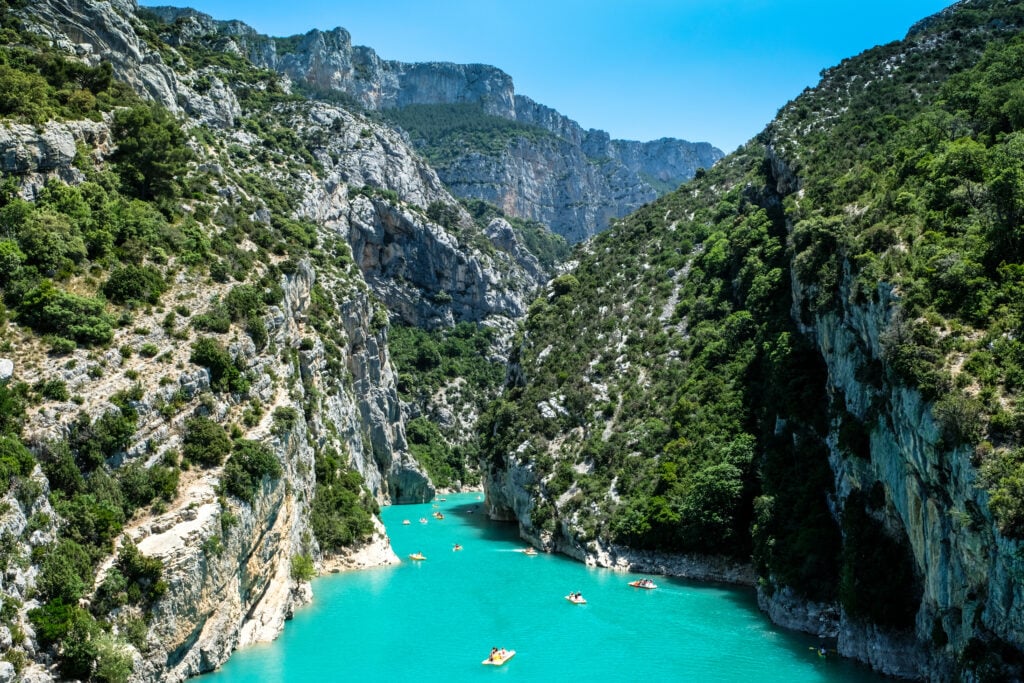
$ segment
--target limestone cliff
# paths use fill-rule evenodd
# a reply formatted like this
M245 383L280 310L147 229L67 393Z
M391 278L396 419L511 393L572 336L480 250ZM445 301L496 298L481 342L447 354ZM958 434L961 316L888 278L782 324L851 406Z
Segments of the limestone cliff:
M408 63L381 59L372 49L352 45L350 33L340 28L325 32L317 30L284 39L266 37L237 21L223 22L193 10L163 7L148 9L167 23L167 41L228 42L233 50L245 55L255 64L280 72L296 87L314 97L344 97L368 110L398 109L412 105L470 104L479 106L482 113L518 122L550 134L550 138L515 137L497 154L475 152L470 145L452 161L438 167L439 176L457 196L486 200L513 216L540 221L573 243L604 230L611 219L620 217L691 178L698 168L709 168L723 153L709 144L666 138L651 142L612 140L603 130L583 130L575 121L514 91L512 78L496 67L478 64Z
M200 252L219 240L220 275L191 263L180 253L149 255L168 282L160 305L126 309L110 347L48 355L44 342L27 328L3 319L6 343L3 381L20 387L55 382L64 390L28 410L22 436L40 454L68 437L75 424L88 424L128 403L135 430L101 468L115 480L125 469L179 464L191 419L203 417L273 454L281 476L262 476L249 499L229 493L227 465L182 465L174 499L153 503L126 520L91 589L93 598L115 565L116 549L131 541L145 557L159 559L166 590L146 610L130 604L109 615L117 641L134 663L132 681L180 680L218 667L236 647L275 637L295 607L310 599L309 587L295 562L309 560L322 569L397 561L379 521L363 540L333 551L321 548L311 521L322 455L335 454L338 467L358 471L363 506L430 500L435 487L409 452L388 342L390 320L427 327L488 320L507 336L545 274L506 224L483 232L398 132L343 107L289 98L276 82L247 82L222 65L191 68L181 54L146 31L133 3L42 1L21 11L25 26L73 58L89 64L110 61L116 77L180 115L195 159L187 174L206 188L173 208L199 237ZM50 122L38 127L9 123L0 132L0 172L31 202L48 182L76 186L107 170L115 148L109 112L99 121ZM26 615L41 604L33 595L40 553L57 539L62 519L49 503L48 479L37 469L32 484L21 484L0 516L1 527L22 540L1 591L17 603L15 639L0 637L0 650L29 660L22 674L40 682L56 676L54 648L43 648ZM247 278L275 295L257 318L206 329L197 321L216 312ZM241 391L216 386L210 369L195 364L189 351L199 339L212 339L225 350L246 385ZM248 106L249 88L274 90L280 101L266 108ZM447 228L427 218L430 206L444 208ZM99 283L90 277L75 282L93 292ZM292 255L284 245L303 243ZM132 646L122 643L130 626ZM5 661L0 676L14 671Z
M830 463L835 474L837 505L840 512L853 491L883 490L884 504L877 514L891 535L909 541L923 593L912 634L880 628L852 619L843 611L835 611L836 618L803 624L780 617L780 623L838 638L838 650L892 676L942 681L954 676L956 658L979 633L1010 643L1018 642L1024 620L1024 594L1017 578L1022 570L1016 543L998 535L976 467L972 464L973 447L947 444L935 415L935 402L924 398L918 390L869 380L871 368L886 359L885 338L900 322L901 297L883 282L868 302L857 304L848 264L839 297L841 308L817 316L804 330L813 337L826 365L833 414L843 411L870 426L869 458L839 446L841 422L835 421L827 440L831 446ZM781 188L801 181L775 151L771 153ZM803 300L812 295L813 287L794 279L794 317L798 319ZM769 612L788 596L760 596ZM884 420L871 418L879 405L886 406Z

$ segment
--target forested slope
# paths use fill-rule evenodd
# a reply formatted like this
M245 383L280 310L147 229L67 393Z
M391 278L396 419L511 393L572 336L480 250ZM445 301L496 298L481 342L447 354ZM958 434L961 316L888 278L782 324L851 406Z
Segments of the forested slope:
M517 517L526 537L596 562L637 561L637 548L753 560L763 604L778 620L838 637L839 650L896 675L944 680L969 671L992 681L1020 675L1022 607L1020 585L1021 455L1021 208L1024 197L1020 94L1024 85L1024 10L1017 2L962 2L913 28L904 41L872 49L822 73L822 82L785 106L762 134L689 184L642 209L577 249L572 266L531 305L510 385L485 418L483 452L490 469L484 481L495 515Z

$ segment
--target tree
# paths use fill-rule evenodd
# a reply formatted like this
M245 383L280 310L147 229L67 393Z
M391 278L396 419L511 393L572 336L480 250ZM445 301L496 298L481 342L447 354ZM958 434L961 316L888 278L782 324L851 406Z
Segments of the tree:
M74 340L84 345L100 345L109 343L113 337L112 319L106 315L102 301L65 292L59 289L49 280L43 280L35 287L25 294L18 309L19 321L42 333L51 333Z
M186 431L183 441L183 455L188 461L208 467L220 465L224 458L231 451L231 440L223 428L215 422L206 417L200 416L186 420Z
M46 121L52 113L49 106L48 85L45 79L37 74L24 72L5 64L0 64L0 114L4 117L17 117L34 124L40 124Z
M164 108L156 104L140 104L116 112L112 132L117 148L112 157L125 187L136 196L142 199L176 196L179 186L178 178L185 174L188 162L192 159L192 152L186 145L187 136L175 118Z
M110 275L107 281L103 286L103 291L110 300L119 303L125 303L131 301L145 302L153 304L158 303L160 295L166 290L167 286L162 275L154 268L147 266L126 265L115 269Z
M65 215L45 209L28 215L19 231L18 238L20 247L28 262L39 267L42 272L55 272L71 264L81 262L87 255L86 247L82 234Z

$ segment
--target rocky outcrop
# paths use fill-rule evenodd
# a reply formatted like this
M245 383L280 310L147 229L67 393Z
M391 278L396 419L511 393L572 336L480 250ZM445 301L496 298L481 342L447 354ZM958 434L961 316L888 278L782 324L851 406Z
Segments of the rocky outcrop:
M20 176L20 189L23 197L32 200L49 179L56 178L69 183L81 182L85 177L74 164L79 144L99 155L109 154L112 147L109 128L104 122L75 121L70 122L50 122L39 128L25 124L7 123L0 127L0 174Z
M852 492L884 491L884 507L878 514L889 534L910 544L923 596L911 631L894 631L859 622L843 612L837 633L839 653L859 659L892 676L948 681L957 667L957 658L980 633L989 640L1019 643L1024 632L1024 589L1015 577L1021 573L1020 544L999 536L968 447L952 447L945 442L934 413L935 405L914 389L878 380L869 368L885 362L885 337L902 324L899 294L882 282L870 296L854 296L851 267L846 263L835 309L818 313L803 329L814 339L828 370L828 388L836 411L845 411L868 428L870 435L870 457L859 457L840 448L836 423L828 440L835 479L837 517ZM769 156L780 194L796 190L801 182L778 148L770 148ZM794 276L793 318L799 321L803 300L814 293ZM884 406L884 419L874 419L879 406ZM770 614L777 611L769 598L765 601Z
M534 258L517 239L498 227L481 233L438 178L437 174L419 157L412 152L397 133L338 108L317 102L298 109L292 123L297 131L325 143L313 151L327 170L326 177L308 184L300 213L344 238L363 277L392 315L406 323L428 328L451 325L462 320L481 321L493 316L515 319L524 313L536 287L547 277ZM423 209L432 205L444 205L458 220L448 229L428 219Z
M158 102L174 113L186 112L208 126L231 127L240 110L234 93L215 80L203 93L198 92L191 83L181 79L171 64L164 63L164 55L141 37L135 28L139 23L136 0L42 0L26 4L24 11L29 29L47 38L67 53L93 66L103 63L111 64L118 79L127 83L140 95Z

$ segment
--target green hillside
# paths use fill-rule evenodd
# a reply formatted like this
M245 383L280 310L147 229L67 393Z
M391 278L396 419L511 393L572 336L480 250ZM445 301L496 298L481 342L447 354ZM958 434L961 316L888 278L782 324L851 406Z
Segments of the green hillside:
M650 204L575 250L575 268L556 279L529 309L512 383L484 418L482 451L493 482L514 468L530 472L532 507L517 512L528 533L555 547L576 546L589 553L615 545L752 559L768 592L784 585L813 600L838 599L849 619L921 633L923 574L920 553L898 520L897 485L878 475L897 400L908 391L924 400L942 438L930 445L951 472L972 471L999 535L1013 547L1024 532L1021 388L1024 183L1024 98L1024 8L1015 2L966 3L917 27L905 41L875 48L822 73L822 82L785 106L763 134L679 190ZM832 325L855 327L878 310L886 318L876 357L870 347L827 350L830 358L849 352L857 386L874 399L857 415L827 368L821 344ZM984 620L978 608L971 643L948 643L946 613L935 614L933 645L967 668L980 666L976 652L1004 641L979 637ZM963 525L983 535L988 513L970 500ZM1013 645L990 663L996 672L1017 658ZM938 489L931 494L942 502L960 495Z

